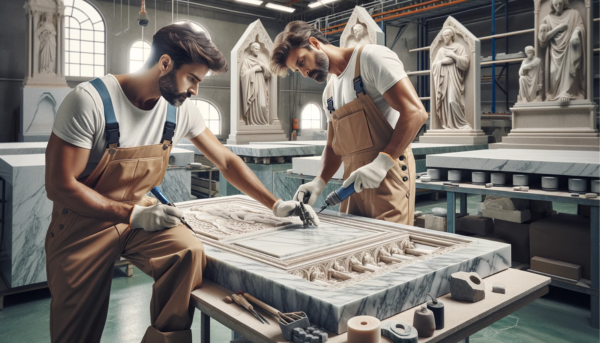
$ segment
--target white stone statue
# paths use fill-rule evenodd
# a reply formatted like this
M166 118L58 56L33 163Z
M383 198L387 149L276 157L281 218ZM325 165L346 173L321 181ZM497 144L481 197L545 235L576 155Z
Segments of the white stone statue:
M518 98L517 102L527 102L542 101L541 91L543 86L543 67L541 61L541 59L535 56L535 48L531 46L526 46L525 51L527 58L522 63L519 72L519 85L520 85Z
M584 99L586 91L585 87L585 57L586 51L585 26L581 16L578 11L569 7L569 0L551 0L551 12L541 21L539 36L540 46L546 49L545 56L546 76L547 80L546 101L558 101L565 102L576 99Z
M347 47L354 47L369 44L373 44L368 37L366 29L364 24L358 23L352 27L352 34L348 40Z
M56 47L57 45L56 40L57 32L50 13L42 13L37 27L39 40L39 73L51 74L55 74L55 65Z
M466 118L465 111L465 87L464 83L465 79L465 72L469 67L469 56L463 46L455 41L455 31L451 28L445 28L442 34L445 45L439 48L431 69L436 100L436 112L440 121L441 125L444 129L472 129Z
M260 59L259 55L261 48L260 43L256 42L251 44L251 54L244 60L240 71L241 75L243 111L243 119L247 125L269 125L269 90L268 85L271 74L267 63Z

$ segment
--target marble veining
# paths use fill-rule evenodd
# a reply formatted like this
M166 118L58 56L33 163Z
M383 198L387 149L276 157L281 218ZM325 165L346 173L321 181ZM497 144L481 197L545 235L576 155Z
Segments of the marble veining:
M452 153L437 155L429 155L426 159L428 168L454 168L485 171L495 171L516 172L536 174L590 177L600 177L600 162L597 152L589 151L546 150L512 149L497 149L492 152L483 150Z

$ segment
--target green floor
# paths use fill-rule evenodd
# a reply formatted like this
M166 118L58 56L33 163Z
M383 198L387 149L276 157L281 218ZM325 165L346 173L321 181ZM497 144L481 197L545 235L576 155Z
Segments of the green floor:
M470 341L490 343L507 342L513 343L599 342L599 331L590 327L589 297L584 295L560 289L551 288L550 293L472 336ZM141 338L150 322L149 313L152 279L144 274L139 269L134 269L134 275L128 278L120 270L115 270L111 293L108 318L101 342L114 343L140 342ZM50 295L47 289L5 297L5 308L0 311L0 343L25 343L49 342L49 311ZM211 325L212 342L219 343L229 342L231 334L227 328L213 321ZM445 207L445 199L441 198L437 201L418 200L417 209L430 214L432 207ZM192 330L195 342L199 342L200 318L197 310ZM468 201L468 209L470 213L476 213L476 203L481 201L479 196L469 196ZM575 213L575 207L554 205L554 209L560 212Z

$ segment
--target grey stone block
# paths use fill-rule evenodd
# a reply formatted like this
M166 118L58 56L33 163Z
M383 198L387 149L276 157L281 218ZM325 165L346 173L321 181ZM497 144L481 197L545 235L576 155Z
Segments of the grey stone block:
M450 284L450 289L452 298L459 300L473 302L479 301L485 298L485 285L482 279L477 273L458 272L451 275Z
M432 212L434 216L445 217L447 217L447 209L445 208L440 207L436 207L432 209Z
M507 293L506 292L506 289L504 284L499 283L495 283L492 288L492 292L503 294Z
M482 209L482 216L502 220L518 223L522 223L527 221L531 219L531 214L529 210L521 210L523 211L515 210L502 210L486 209Z
M465 232L483 236L489 235L493 234L494 230L494 221L490 218L479 216L473 216L469 215L461 218L458 218L456 224L456 229Z

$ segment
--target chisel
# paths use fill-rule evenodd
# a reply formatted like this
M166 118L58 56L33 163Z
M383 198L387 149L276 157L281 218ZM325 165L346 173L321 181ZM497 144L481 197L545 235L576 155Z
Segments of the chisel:
M173 203L171 203L161 191L158 187L152 187L151 192L161 203L169 206L176 207ZM191 226L187 223L184 217L180 218L181 223L188 227L191 231L195 233L195 232Z

